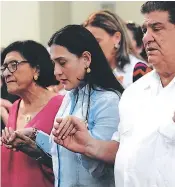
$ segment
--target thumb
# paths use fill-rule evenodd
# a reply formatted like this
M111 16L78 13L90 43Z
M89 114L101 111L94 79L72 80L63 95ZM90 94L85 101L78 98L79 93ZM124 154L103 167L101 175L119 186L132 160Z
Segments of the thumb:
M20 132L15 132L17 137L21 139L21 140L28 141L31 139L29 138L22 133Z
M16 137L16 132L13 132L10 137L8 142L10 143L14 141Z

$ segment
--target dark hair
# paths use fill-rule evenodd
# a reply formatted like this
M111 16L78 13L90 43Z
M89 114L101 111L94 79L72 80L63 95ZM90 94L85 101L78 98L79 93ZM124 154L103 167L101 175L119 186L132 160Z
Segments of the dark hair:
M133 33L133 37L135 38L133 38L136 42L136 44L138 48L142 48L142 50L140 54L140 55L143 59L147 61L147 55L145 50L143 46L143 40L142 42L143 34L141 26L133 22L127 22L126 25L129 30Z
M54 72L54 67L49 54L46 48L42 45L34 41L30 40L26 40L24 41L17 41L12 43L3 50L1 56L1 62L3 65L6 55L9 53L13 51L19 52L21 56L23 56L28 62L32 68L37 67L35 68L39 68L39 76L37 81L35 82L42 87L48 87L48 86L57 84L56 77L55 79Z
M88 105L86 115L86 120L88 121L89 112L90 108L90 101L91 89L97 90L100 91L97 87L101 88L105 90L112 91L118 94L119 91L122 94L124 90L120 83L118 82L113 73L102 50L94 36L87 29L82 26L78 25L68 25L60 30L54 34L53 35L48 43L49 47L53 44L59 45L64 47L71 53L72 53L78 57L82 56L83 52L88 51L91 55L91 63L89 67L90 67L91 71L90 73L86 74L83 81L90 86L87 87L88 91ZM78 99L78 95L77 94L77 98L76 103ZM83 102L82 100L82 106L83 104L84 100Z
M123 92L123 88L119 82L118 82L113 74L111 69L103 52L101 48L95 38L92 34L90 34L92 33L82 26L78 25L68 25L60 30L54 34L53 35L48 43L49 47L53 44L59 45L65 47L68 51L72 53L78 57L82 56L83 52L88 51L91 55L91 62L90 67L91 71L90 73L85 75L84 81L88 84L94 89L96 86L104 89L113 91L117 90L121 93Z
M141 9L141 13L143 14L150 13L156 11L167 11L169 14L169 21L173 24L175 24L175 1L147 1L149 2L145 2L142 6Z
M126 27L124 22L118 15L114 14L109 11L105 10L101 10L103 11L94 12L96 13L91 14L83 24L84 27L91 26L98 27L105 30L110 36L114 35L114 33L119 32L121 33L121 36L120 47L117 52L116 55L116 62L119 64L116 64L118 68L120 68L122 71L126 64L130 63L129 54L129 53L133 53L136 57L136 55L132 47L131 42L128 35Z

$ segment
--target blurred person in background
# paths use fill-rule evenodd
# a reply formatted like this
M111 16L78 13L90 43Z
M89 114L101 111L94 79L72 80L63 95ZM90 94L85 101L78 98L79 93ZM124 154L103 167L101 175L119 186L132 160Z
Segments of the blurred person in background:
M8 121L9 111L12 106L12 103L18 99L19 99L19 97L14 95L9 94L7 91L7 87L5 83L5 82L1 76L1 97L0 102L1 118L1 129L4 129L7 124Z
M147 67L148 67L145 61L140 58L139 57L136 53L132 46L131 42L128 35L126 26L122 19L117 15L108 11L103 10L91 14L83 24L83 26L87 28L95 37L96 39L99 43L108 61L110 66L112 69L114 74L121 84L122 84L124 88L126 88L136 80L136 77L140 77L147 73L149 71L146 71ZM140 66L140 62L144 65L145 69L143 71L143 66Z
M127 22L126 24L128 31L128 32L132 45L133 48L137 54L138 55L147 62L148 61L147 56L143 43L142 39L143 37L143 33L141 28L142 27L137 24L133 22ZM152 69L152 67L151 66L147 66L145 63L141 62L139 62L134 68L134 73L133 82L134 82L143 76L141 75L144 74L145 74L151 71ZM136 73L142 71L144 73Z
M48 90L58 94L60 95L64 95L63 96L66 94L66 90L64 89L64 85L62 85L58 80L55 85L50 85L52 86L47 87Z
M144 47L142 39L143 38L143 34L141 26L131 21L128 21L126 24L126 26L128 30L128 32L132 45L133 48L137 54L138 55L140 55L147 63L147 55L145 50Z
M0 107L1 125L1 129L4 129L7 123L9 114L9 111L12 105L12 103L18 99L19 99L19 97L15 95L9 94L7 91L7 87L5 83L4 79L1 75L0 83L1 91ZM5 48L1 48L1 54L4 49Z
M50 134L53 124L55 116L61 104L63 97L49 91L47 87L56 83L56 80L54 74L54 67L49 54L43 45L31 40L27 40L25 41L17 41L12 43L3 50L1 56L1 74L4 78L8 93L19 96L19 100L15 101L10 110L7 125L3 131L2 129L2 135L1 140L7 144L9 135L8 128L11 131L32 127L36 129L39 129L48 134ZM49 170L48 163L44 163L39 159L38 155L30 154L29 156L21 151L15 152L10 149L9 150L7 145L1 147L2 165L2 186L7 187L40 187L38 186L47 187L53 187L53 176L52 169Z
M75 116L83 122L86 122L86 127L90 135L95 138L101 140L110 140L114 132L117 131L119 120L118 105L120 97L124 89L114 76L101 48L93 35L86 29L82 26L78 25L68 25L53 35L49 42L51 58L54 64L55 68L54 72L56 77L64 86L67 91L62 104L55 118L55 124L60 123L60 117L64 117L68 126L69 124L69 115ZM101 161L95 159L91 159L78 153L78 154L68 150L54 142L53 136L50 137L41 131L37 131L35 134L35 143L39 145L46 152L50 153L52 156L53 165L55 177L55 187L70 187L74 186L103 187L107 186L111 187L115 187L114 180L113 165L107 164ZM13 147L17 147L16 138L26 136L31 137L34 129L30 128L27 131L9 132L14 139L10 141Z

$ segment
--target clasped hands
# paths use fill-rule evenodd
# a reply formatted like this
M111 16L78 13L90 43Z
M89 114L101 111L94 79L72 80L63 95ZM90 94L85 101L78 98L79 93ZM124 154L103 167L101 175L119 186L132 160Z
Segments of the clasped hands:
M28 128L16 131L15 131L10 127L5 127L4 131L3 129L2 132L1 140L0 143L2 147L3 143L5 147L14 151L19 151L19 150L25 153L29 153L30 151L30 156L32 156L35 149L36 151L37 147L35 143L30 137L32 135L33 129L34 128Z
M69 116L65 118L57 118L53 128L52 132L54 139L55 142L74 152L84 153L88 143L91 138L87 128L87 123L78 118L74 116Z

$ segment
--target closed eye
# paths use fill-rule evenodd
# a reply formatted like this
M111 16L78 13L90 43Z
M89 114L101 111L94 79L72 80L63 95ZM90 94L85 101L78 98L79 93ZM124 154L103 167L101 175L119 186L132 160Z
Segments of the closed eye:
M59 61L59 64L62 66L64 66L66 62L67 61L61 61L63 60Z

